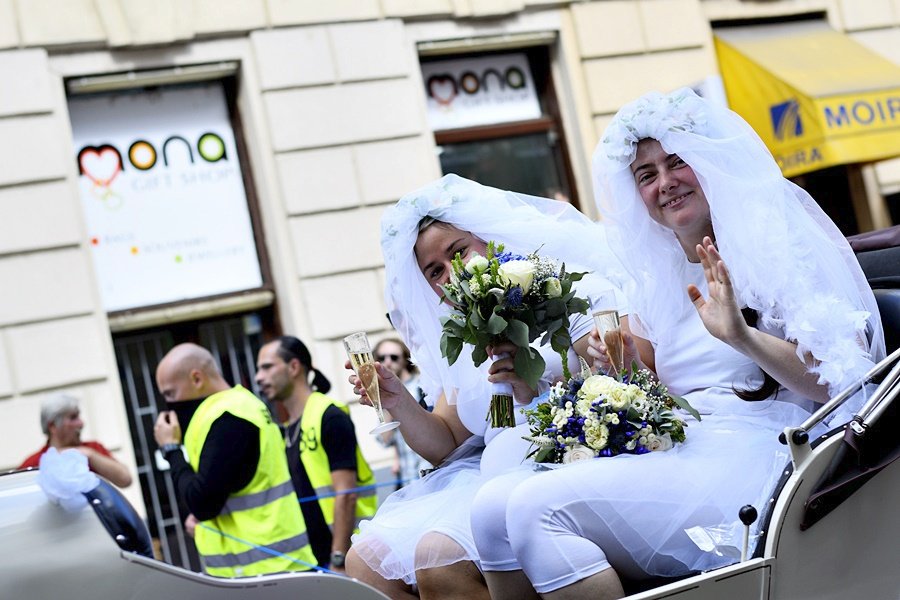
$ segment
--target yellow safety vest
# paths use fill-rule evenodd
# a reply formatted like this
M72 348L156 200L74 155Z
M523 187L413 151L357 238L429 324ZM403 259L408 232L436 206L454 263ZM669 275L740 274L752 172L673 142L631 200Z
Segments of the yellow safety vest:
M219 515L203 523L216 531L197 526L195 533L195 542L207 574L220 577L238 577L286 571L307 570L317 564L309 543L306 527L292 483L284 450L283 439L266 406L250 392L240 385L231 389L211 395L198 408L185 433L184 443L194 470L198 471L201 452L212 424L225 412L252 423L259 429L260 457L255 476L246 487L230 496ZM275 556L259 547L274 550L287 556Z
M324 413L329 406L334 405L349 415L349 408L343 403L330 398L318 392L313 392L307 400L300 422L300 456L303 467L317 496L322 513L329 528L333 528L335 496L328 457L322 444L321 424ZM374 487L357 492L355 529L361 520L370 518L375 514L377 506L377 494ZM357 444L356 453L357 487L374 486L375 479Z

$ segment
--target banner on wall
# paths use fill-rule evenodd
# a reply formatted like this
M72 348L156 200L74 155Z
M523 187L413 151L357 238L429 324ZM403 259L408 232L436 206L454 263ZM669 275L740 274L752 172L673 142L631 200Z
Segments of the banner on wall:
M770 150L786 178L837 165L870 162L900 156L900 66L877 54L845 34L834 30L824 21L795 22L717 29L714 42L730 107L752 126Z
M241 170L223 88L215 83L193 86L70 98L69 105L83 211L104 307L107 311L119 311L258 288L263 284Z
M541 117L541 109L527 57L524 53L507 54L465 59L445 60L425 63L421 65L425 88L428 120L433 131L452 129L533 119Z

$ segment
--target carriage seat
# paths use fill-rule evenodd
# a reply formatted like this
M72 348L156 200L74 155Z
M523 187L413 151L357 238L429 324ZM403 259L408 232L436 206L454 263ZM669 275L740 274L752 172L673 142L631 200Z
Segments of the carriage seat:
M900 245L885 247L880 247L857 252L856 256L873 291L881 314L884 328L886 345L888 353L900 346ZM887 244L898 242L896 231L900 231L900 225L890 229L863 235L870 235L874 239L883 232L889 232L893 234L888 240L878 239ZM850 237L851 243L856 236Z

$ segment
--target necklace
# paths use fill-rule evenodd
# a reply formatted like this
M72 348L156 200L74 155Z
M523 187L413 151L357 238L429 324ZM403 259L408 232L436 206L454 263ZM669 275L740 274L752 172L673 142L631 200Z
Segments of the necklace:
M299 437L301 429L300 426L300 418L296 421L283 428L285 444L287 448L292 448L296 443Z

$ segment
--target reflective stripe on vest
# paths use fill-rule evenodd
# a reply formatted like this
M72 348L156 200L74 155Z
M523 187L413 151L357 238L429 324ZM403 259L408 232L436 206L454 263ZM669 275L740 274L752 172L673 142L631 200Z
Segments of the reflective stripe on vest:
M317 563L309 545L305 525L296 495L293 490L284 449L283 439L266 406L250 392L238 385L231 389L211 395L198 408L185 433L184 442L193 468L197 472L203 446L214 422L226 412L253 425L259 429L259 460L253 478L243 489L229 496L225 509L212 519L202 522L208 527L198 527L195 534L195 544L208 574L221 577L247 576L286 571L306 570ZM271 547L286 555L276 557L257 547Z
M239 496L230 496L219 514L220 517L235 511L247 510L260 507L270 503L282 497L294 493L294 488L291 480L287 482L260 492Z
M349 408L344 404L334 400L318 392L314 392L308 398L301 418L300 447L299 451L302 465L309 478L311 485L319 498L318 502L327 525L332 528L334 520L334 490L328 457L322 445L321 432L322 419L326 410L333 405L349 415ZM377 491L373 488L358 492L355 515L357 523L373 516L377 508ZM357 487L373 486L375 482L374 476L369 466L364 459L357 443L356 447Z
M204 555L203 562L209 567L218 568L242 566L247 566L253 563L272 558L274 554L267 552L261 548L253 548L240 553L232 554ZM285 540L267 544L266 548L285 554L289 554L302 549L309 544L308 535L304 533Z

